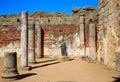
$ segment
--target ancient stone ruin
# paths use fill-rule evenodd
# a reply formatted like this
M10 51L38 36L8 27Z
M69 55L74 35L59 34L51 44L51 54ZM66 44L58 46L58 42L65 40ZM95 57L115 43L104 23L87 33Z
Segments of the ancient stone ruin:
M22 25L23 20L20 14L12 15L1 15L0 18L0 53L1 51L0 56L3 57L4 52L9 51L13 51L17 52L18 56L23 56L20 54L28 54L24 55L22 59L26 62L20 64L24 67L24 66L29 66L27 65L27 61L31 62L35 62L35 54L38 58L49 57L55 57L57 58L62 57L60 49L60 45L59 41L61 37L63 37L66 44L67 50L67 55L70 57L79 57L81 58L86 57L90 58L94 61L97 61L111 68L115 68L118 71L120 71L120 27L120 1L118 0L99 0L99 4L98 8L91 7L77 8L73 8L72 10L72 14L69 15L67 14L55 12L49 13L43 11L39 11L32 13L28 13L28 19L26 19L27 23L25 27L25 25L23 25L24 29L26 26L28 29L26 32L27 35L29 35L22 39L25 35L21 36L22 30L21 23ZM26 50L25 53L21 53L20 49L20 45L25 46L27 47L22 50ZM23 41L23 43L25 38L27 42L21 44L22 40ZM28 55L29 53L29 57L27 57Z
M4 67L3 71L2 78L7 79L13 79L14 80L19 78L19 74L17 68L17 53L15 52L6 52L4 55Z

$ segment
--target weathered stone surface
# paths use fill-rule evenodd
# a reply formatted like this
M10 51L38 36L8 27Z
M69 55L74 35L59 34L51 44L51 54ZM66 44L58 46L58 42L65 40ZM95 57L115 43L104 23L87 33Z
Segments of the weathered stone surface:
M28 67L28 25L27 16L27 12L23 11L25 12L22 12L21 17L22 22L21 25L21 67L24 67L22 68L27 67Z
M96 60L97 56L96 58L96 48L94 47L89 47L89 57L94 60Z
M98 41L99 47L97 51L98 55L98 57L97 57L99 61L103 61L103 63L111 67L114 67L115 59L115 52L119 52L119 50L116 50L119 48L120 44L119 35L120 37L119 26L120 26L119 21L120 20L119 17L120 12L119 11L119 3L117 0L113 1L105 0L100 0L99 2L99 6L98 10L99 14L99 18ZM59 50L54 53L53 52L56 47L59 49L58 43L57 43L59 35L61 36L65 34L67 35L65 36L70 36L68 41L66 37L66 41L67 40L69 45L68 46L69 54L78 54L78 55L82 53L82 50L80 53L80 51L83 46L82 47L79 43L80 40L78 38L80 34L77 32L81 29L79 28L76 29L75 27L78 27L79 21L79 16L65 16L63 17L51 17L45 18L47 17L42 18L38 17L38 19L43 21L42 30L43 28L44 32L45 50L47 50L49 51L44 53L49 54L49 53L53 54L51 55L60 53ZM4 30L2 26L0 31L1 35L1 47L5 46L11 43L12 40L17 41L18 40L19 42L19 36L17 33L20 34L20 29L19 31L15 30L14 31L13 33L12 30L11 32L9 27L5 27ZM17 22L22 21L17 19L8 17L11 15L5 16L7 17L2 16L0 20L1 21L0 24L3 25L13 25ZM96 21L95 16L95 11L92 11L93 12L88 12L89 13L85 14L85 30L88 29L88 25L90 21L91 20L95 22ZM85 44L90 44L89 46L91 46L97 42L93 43L95 38L90 39L89 35L85 35L85 40L87 40ZM88 8L84 8L79 12L79 9L72 10L75 12L83 13L87 12L85 11L91 11L92 10ZM15 38L17 36L14 36L16 34L18 37L16 40L14 39L12 38L8 38L8 35L12 37L12 32L13 34L14 32L15 34L13 36ZM29 20L31 25L32 20L34 20L35 19L31 16L36 16L33 14L31 14ZM95 32L91 29L89 29L90 30L90 36L94 36L95 34ZM70 39L72 34L73 33L74 38ZM88 49L85 50L89 50L88 45L87 45L87 47ZM89 32L89 31L86 31L85 34ZM14 15L10 17L15 17ZM82 23L80 27L83 26ZM16 16L16 17L18 17L19 19L19 16ZM78 33L78 37L77 34L74 33L77 33ZM58 37L57 38L57 39L54 38ZM49 47L49 48L46 47L50 46ZM74 49L72 48L73 46L74 48ZM38 12L37 14L39 14ZM67 27L69 28L66 28ZM65 30L62 30L63 29ZM69 30L70 29L72 30ZM75 44L72 44L73 43ZM81 46L78 46L79 45Z
M95 23L90 22L89 25L89 57L94 60L98 59L97 58L96 55L97 57L96 52L96 29L95 31L96 28Z
M39 58L43 58L44 57L43 54L44 56L43 50L44 46L43 48L43 37L42 39L43 35L43 34L41 26L40 27L38 23L36 24L37 32L37 50L36 48L37 54L38 59Z
M96 33L95 30L96 28L94 23L90 23L89 26L89 36L92 37L93 36L94 38L96 34L94 33Z
M116 72L112 74L112 77L116 79L120 79L120 72L116 71Z
M101 62L110 67L115 67L115 60L119 58L115 57L117 51L118 54L120 51L119 47L120 47L120 22L120 1L118 0L99 0L99 5L98 9L91 7L77 8L73 8L72 12L74 12L70 15L68 15L61 13L47 13L43 11L39 11L34 13L29 13L28 18L28 23L31 24L34 20L38 19L38 20L43 22L41 25L42 30L43 28L44 36L44 51L45 55L51 56L52 57L57 56L61 56L60 53L60 47L58 41L59 37L64 35L66 43L67 43L67 48L69 56L79 56L85 53L88 55L90 55L90 51L89 53L90 48L95 46L96 48L96 41L98 45L97 52L97 59ZM16 49L19 53L19 46L17 46L17 50L15 45L19 45L20 39L20 22L21 24L20 14L17 15L10 15L0 16L0 26L1 24L0 31L0 38L1 36L0 42L1 52L3 53L2 49L3 51L11 49L9 48L15 48L10 50L14 50ZM93 27L94 25L91 25L92 28L89 29L89 26L90 22L94 22L95 24L99 22L98 31L98 35L97 35L93 28L95 28L96 30L96 27ZM84 21L81 17L81 21L79 16L82 16L80 15L84 15ZM84 30L80 28L83 26L85 27ZM94 49L92 48L91 51L94 51ZM82 51L85 49L87 51ZM99 21L98 20L98 15L99 17ZM93 38L93 37L97 37L98 38ZM33 18L36 17L36 19ZM17 42L17 44L14 43ZM85 24L82 23L84 22ZM82 46L81 44L82 42Z
M80 15L87 15L84 18L84 20L82 19L81 23L85 22L84 23L86 24L81 24L81 26L80 25L80 19L79 15L66 15L61 13L52 13L52 14L41 11L33 13L29 13L28 16L28 24L31 25L33 21L37 21L39 23L38 26L41 25L41 29L44 31L43 36L45 38L41 38L43 39L44 46L43 51L45 51L44 54L49 56L52 57L57 57L61 56L60 51L60 46L58 41L59 37L64 36L67 46L67 51L69 56L79 56L84 54L85 52L85 48L84 43L85 45L84 39L89 40L88 37L87 38L83 38L86 37L83 33L84 33L85 28L82 29L80 35L80 28L77 28L83 26L88 25L85 23L88 23L90 19L95 20L95 17L96 15L93 9L89 7L86 7L79 12L81 13ZM8 24L8 26L10 25L14 25L19 31L21 30L21 26L20 25L22 21L20 18L20 15L6 15L8 16L3 16L0 21L1 25L6 24L4 25ZM79 35L83 36L81 39L83 40L80 44L80 37ZM9 46L9 45L12 42L8 43L7 42L6 46ZM5 30L9 31L10 30L6 28L6 29L3 30L5 31ZM20 31L18 34L20 39ZM40 24L40 21L42 21L42 24ZM18 51L21 48L17 48ZM52 16L53 14L57 14L53 16ZM37 37L37 32L36 35L35 37ZM2 52L3 48L1 48L1 49ZM36 32L38 31L36 28ZM4 42L6 41L2 41L0 42ZM37 43L36 41L35 45ZM2 47L4 45L0 46ZM82 46L81 44L82 42ZM35 47L37 48L37 46ZM6 48L8 47L4 47ZM37 49L36 50L37 53ZM39 49L38 51L40 51ZM87 29L87 26L86 27ZM36 39L37 41L37 38ZM19 42L18 43L19 45ZM19 51L18 52L19 54ZM55 51L57 52L54 52Z
M81 53L80 54L81 56L85 56L84 49L85 49L84 42L84 38L85 36L84 35L85 23L84 15L81 15L80 18L80 22L79 20L80 24L80 32L79 30L80 34L80 49Z
M71 60L70 57L66 56L63 56L60 60L59 58L60 62L70 61Z
M76 55L80 53L79 48L79 39L77 35L78 29L77 31L78 27L79 26L69 25L59 25L49 26L51 25L47 26L43 26L43 25L41 26L44 31L44 38L45 36L44 41L44 51L47 51L43 53L51 57L58 57L62 56L60 50L59 37L64 36L67 48L67 51L69 56L71 55L73 55L71 56Z
M119 54L120 50L119 48L120 46L120 27L120 7L120 1L118 0L99 0L99 5L98 9L94 8L94 7L74 8L72 9L72 13L71 15L67 15L62 13L47 13L43 11L39 11L34 13L29 13L28 18L28 24L31 25L34 20L40 22L38 21L42 21L42 24L38 24L38 26L41 25L41 29L43 30L43 40L44 46L43 50L45 51L44 54L50 57L59 57L61 56L60 51L60 46L58 41L59 37L64 36L66 42L68 54L70 56L82 56L85 54L90 57L91 57L95 58L96 48L97 50L97 59L101 62L110 67L115 67L115 61L115 60L119 58L115 57L117 51ZM1 35L0 43L1 51L3 50L7 50L8 46L15 42L16 42L17 40L19 45L20 37L20 24L22 20L21 21L20 16L19 14L17 15L12 15L0 16L0 23L1 27L0 28L0 37ZM9 48L16 48L16 47L13 47L13 46ZM17 47L17 48L17 50L21 49ZM90 52L92 52L92 55L90 55ZM97 26L96 25L98 23L100 24ZM118 63L117 61L116 65L118 65ZM99 22L98 19L98 15L99 17ZM8 25L13 25L13 27L11 26ZM97 32L96 33L96 28L97 28ZM119 66L116 68L119 69ZM81 16L84 15L84 17ZM93 22L92 23L92 24L89 23ZM36 31L38 31L37 28ZM2 46L7 46L5 47ZM94 56L93 54L94 52Z
M13 52L13 51L17 52L17 57L21 56L20 55L20 43L16 41L17 42L11 42L7 45L0 48L0 53L1 51L0 56L0 57L4 57L4 53L7 52Z
M87 7L81 8L76 7L72 9L72 15L78 16L79 15L82 13L88 13L95 10L95 8L90 6L85 6Z
M0 39L1 37L0 42L0 47L6 46L11 43L15 41L15 42L19 42L20 40L20 29L19 31L16 27L9 25L11 26L7 25L2 25L4 26L0 26L0 37L1 35Z
M113 68L114 66L115 68L115 59L118 59L116 58L115 57L116 50L115 52L116 48L117 50L117 44L119 47L118 43L119 39L118 41L117 30L118 32L117 27L119 27L119 26L118 22L117 24L119 16L118 14L120 14L115 12L118 12L119 9L116 8L120 6L116 4L120 2L117 0L99 0L99 6L98 11L99 9L98 13L99 11L99 32L98 36L99 36L98 38L99 42L98 59L102 59L103 56L103 60L104 64L106 64L108 66Z
M120 72L120 52L115 54L116 56L116 70Z
M33 23L32 26L29 27L28 32L28 45L29 43L28 48L28 62L31 63L35 63L36 62L35 57L35 25Z
M15 79L18 79L19 78L19 74L17 68L17 53L15 52L5 52L4 55L4 67L3 71L2 78L7 79L13 79L11 80Z

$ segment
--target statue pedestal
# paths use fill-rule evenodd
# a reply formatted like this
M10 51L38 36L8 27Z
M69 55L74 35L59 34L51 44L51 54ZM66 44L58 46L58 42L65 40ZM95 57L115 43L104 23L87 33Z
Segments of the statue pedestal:
M71 60L70 57L66 56L62 56L60 59L60 62L69 61Z

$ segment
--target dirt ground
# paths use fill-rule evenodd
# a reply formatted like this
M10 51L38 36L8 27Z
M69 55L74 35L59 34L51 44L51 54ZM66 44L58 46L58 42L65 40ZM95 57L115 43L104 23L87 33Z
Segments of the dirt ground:
M20 78L21 79L12 81L8 80L4 80L3 78L0 78L0 82L120 82L119 80L116 80L112 78L112 76L113 70L111 70L107 68L103 65L96 63L89 63L86 61L81 60L83 59L75 59L70 61L60 62L59 60L51 58L45 58L41 59L37 59L37 63L35 64L30 64L28 65L32 66L32 70L26 71L28 70L24 70L18 69L20 76ZM3 58L0 58L0 73L2 76L3 62ZM20 67L20 59L18 59L18 68Z

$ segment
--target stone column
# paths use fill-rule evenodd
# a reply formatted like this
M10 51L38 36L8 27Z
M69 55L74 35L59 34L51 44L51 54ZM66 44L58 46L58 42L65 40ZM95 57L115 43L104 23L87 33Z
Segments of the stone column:
M28 62L31 63L35 63L36 62L35 57L35 25L33 23L32 26L29 27L28 38L29 42L27 43L29 44L28 47Z
M84 34L85 22L84 15L80 15L80 54L81 56L85 56L85 52L84 39Z
M96 52L95 39L95 34L96 36L95 29L95 23L90 23L89 26L89 57L90 57L94 60L96 60Z
M19 74L17 68L17 53L15 52L5 52L4 55L4 67L3 71L2 78L7 79L13 79L11 80L18 79L19 78Z
M119 51L115 53L116 57L116 61L115 64L116 62L115 69L116 69L114 73L113 72L112 77L116 79L120 79L120 52ZM120 49L119 48L119 50L120 50Z
M42 58L42 30L40 26L39 25L39 24L36 25L37 31L37 58Z
M23 13L22 11L21 18L21 68L24 69L29 69L28 64L28 16L27 18L28 14L28 13L24 11Z

